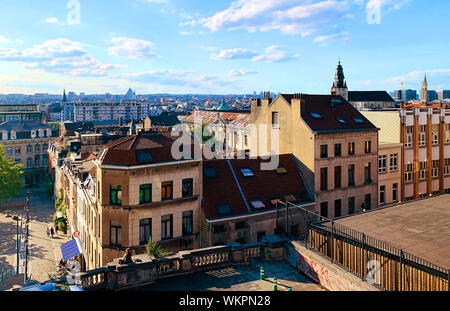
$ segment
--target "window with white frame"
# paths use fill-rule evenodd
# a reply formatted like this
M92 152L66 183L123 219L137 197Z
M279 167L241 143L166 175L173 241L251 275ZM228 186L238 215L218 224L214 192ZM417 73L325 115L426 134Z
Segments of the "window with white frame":
M8 140L8 132L6 131L2 131L2 140Z
M412 176L413 172L413 164L406 164L405 167L405 181L407 182L411 182L413 178L412 179L413 175Z
M446 158L448 159L445 159L444 166L444 175L450 175L450 158Z
M405 147L409 148L413 146L413 127L411 126L406 126L405 130L406 134L405 141Z
M31 138L36 138L36 132L37 131L33 130L31 132Z
M436 124L432 126L432 144L434 145L438 145L439 143L439 126L440 125Z
M420 126L419 139L419 146L425 146L426 144L426 126L422 125Z
M433 160L432 163L432 176L433 178L438 177L439 173L439 169L440 161L438 160Z
M40 138L44 137L44 130L43 129L39 129L38 131L39 135Z
M450 143L450 124L445 124L445 143Z
M390 171L393 172L397 171L398 169L398 154L390 154Z
M426 175L427 166L427 162L419 162L419 179L422 180L426 179L427 173Z
M379 164L379 173L386 173L387 171L387 155L380 155L379 158L378 162Z

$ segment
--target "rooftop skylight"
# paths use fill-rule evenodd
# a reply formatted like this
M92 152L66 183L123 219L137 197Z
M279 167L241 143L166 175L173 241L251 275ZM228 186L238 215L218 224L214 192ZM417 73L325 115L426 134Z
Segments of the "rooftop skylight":
M322 119L323 118L321 114L317 113L310 113L311 116L316 119Z
M255 200L251 200L251 203L253 207L259 209L259 208L263 208L265 207L264 203L261 200L257 199L253 199Z
M365 122L360 118L355 118L357 117L353 118L353 120L357 123L361 124Z
M254 174L251 169L247 168L241 168L240 170L244 177L249 177L254 176Z

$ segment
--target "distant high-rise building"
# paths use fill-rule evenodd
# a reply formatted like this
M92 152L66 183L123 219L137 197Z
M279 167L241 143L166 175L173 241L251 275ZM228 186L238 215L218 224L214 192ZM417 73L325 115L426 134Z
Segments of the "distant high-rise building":
M441 101L446 99L450 99L450 90L440 90L438 91L437 92L438 96L438 100L442 100Z
M409 101L416 100L417 95L417 91L416 90L408 89L406 90L395 90L393 96L394 94L393 98L397 101L402 101L406 102Z

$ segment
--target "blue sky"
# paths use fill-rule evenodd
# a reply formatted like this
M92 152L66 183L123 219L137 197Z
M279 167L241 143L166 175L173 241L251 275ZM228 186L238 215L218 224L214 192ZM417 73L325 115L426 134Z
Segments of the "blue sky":
M393 90L399 88L403 80L406 88L418 89L425 70L430 84L437 85L436 89L450 89L450 43L448 38L450 1L444 0L237 0L129 0L99 1L77 0L1 0L0 5L2 16L0 23L0 93L19 93L32 94L36 92L61 93L64 88L69 91L92 93L125 93L130 86L139 93L196 93L239 94L267 90L280 92L329 93L337 61L341 59L350 90Z

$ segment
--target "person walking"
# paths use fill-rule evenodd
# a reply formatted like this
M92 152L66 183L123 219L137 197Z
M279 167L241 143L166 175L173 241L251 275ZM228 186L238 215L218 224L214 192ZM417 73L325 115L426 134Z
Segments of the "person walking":
M54 231L53 227L51 227L50 232L52 239L54 235Z
M47 236L50 237L50 230L48 226L47 225L46 232Z

